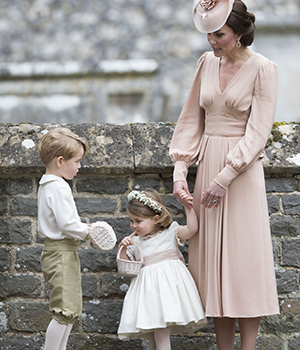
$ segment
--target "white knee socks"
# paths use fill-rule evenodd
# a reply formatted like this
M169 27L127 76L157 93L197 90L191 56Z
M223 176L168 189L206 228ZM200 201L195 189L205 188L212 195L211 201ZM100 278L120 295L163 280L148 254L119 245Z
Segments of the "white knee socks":
M54 319L53 318L47 329L45 340L45 343L44 350L66 350L67 341L73 325L71 324L65 325L60 323Z

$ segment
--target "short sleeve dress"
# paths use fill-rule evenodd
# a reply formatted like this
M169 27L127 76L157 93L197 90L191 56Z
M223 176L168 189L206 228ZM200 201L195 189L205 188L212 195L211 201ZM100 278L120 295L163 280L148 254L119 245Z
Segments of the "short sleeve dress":
M188 96L179 119L171 142L170 155L175 164L174 181L185 180L190 166L198 162L198 166L194 192L194 208L199 218L199 232L189 242L189 269L196 282L207 317L255 317L279 313L274 266L262 161L264 148L270 133L274 119L277 99L277 66L259 53L253 53L233 77L224 90L220 90L219 75L220 58L215 57L212 52L206 52L200 57ZM202 192L208 187L212 180L227 190L219 206L206 209L200 204Z
M174 221L169 228L154 235L143 237L134 237L134 239L141 247L145 261L150 257L154 262L143 267L138 275L132 278L129 288L124 299L123 308L118 333L120 339L128 339L136 337L142 337L147 338L147 334L159 328L164 328L168 326L172 326L172 333L192 332L203 327L207 324L202 305L197 288L193 279L186 266L178 257L166 258L170 252L178 252L177 233L178 227L178 223ZM161 257L163 252L164 258Z

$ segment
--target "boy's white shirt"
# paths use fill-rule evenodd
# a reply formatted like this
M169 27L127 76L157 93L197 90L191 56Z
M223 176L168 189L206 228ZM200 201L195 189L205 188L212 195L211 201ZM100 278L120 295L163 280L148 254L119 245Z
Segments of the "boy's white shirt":
M40 181L40 184L38 192L38 229L39 235L43 238L47 237L51 239L56 240L67 238L74 239L80 239L82 240L86 238L88 234L88 225L81 222L72 194L72 192L68 184L64 179L54 175L43 175Z

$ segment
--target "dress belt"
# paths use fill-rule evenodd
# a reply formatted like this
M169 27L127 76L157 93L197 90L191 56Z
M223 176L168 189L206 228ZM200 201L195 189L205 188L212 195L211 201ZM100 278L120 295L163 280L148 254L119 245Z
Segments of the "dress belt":
M144 262L143 267L158 263L169 260L181 260L185 265L185 261L183 256L179 249L172 249L168 250L156 253L152 255L144 257Z

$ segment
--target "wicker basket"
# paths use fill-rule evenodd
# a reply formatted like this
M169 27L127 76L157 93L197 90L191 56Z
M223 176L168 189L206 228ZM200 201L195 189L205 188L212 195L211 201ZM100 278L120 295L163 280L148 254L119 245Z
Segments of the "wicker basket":
M90 239L95 247L101 250L107 251L113 249L117 241L115 233L112 227L107 223L103 221L98 221L94 223L89 227L89 235Z
M144 262L142 251L140 247L137 243L134 242L137 246L140 251L141 256L141 260L135 261L130 260L126 253L126 248L124 245L120 245L118 249L117 256L117 262L118 272L120 275L133 277L137 275L139 273Z

